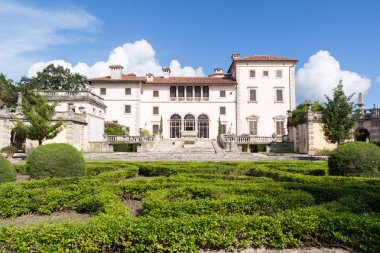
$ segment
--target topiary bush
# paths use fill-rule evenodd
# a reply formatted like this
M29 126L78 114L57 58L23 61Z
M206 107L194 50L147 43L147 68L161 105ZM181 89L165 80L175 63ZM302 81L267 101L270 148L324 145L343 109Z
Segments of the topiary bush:
M380 148L373 144L362 142L351 142L338 147L331 154L328 160L329 175L348 176L361 176L380 177Z
M16 172L11 163L1 154L0 155L0 183L3 182L15 181L16 179Z
M29 155L26 161L26 172L33 178L61 177L71 177L82 176L86 174L84 159L81 153L77 149L70 145L62 143L53 143L40 146L34 149Z

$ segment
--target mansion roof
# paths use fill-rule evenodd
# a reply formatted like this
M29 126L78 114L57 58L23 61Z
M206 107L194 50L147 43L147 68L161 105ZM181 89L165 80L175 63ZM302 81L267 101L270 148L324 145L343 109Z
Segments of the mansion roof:
M157 77L153 77L153 81L147 81L147 77L139 77L131 74L125 75L123 74L121 79L113 79L109 76L94 78L89 79L90 82L142 82L148 85L157 85L192 84L225 85L237 85L236 81L232 78L228 77L175 77L170 77L166 78L161 76Z

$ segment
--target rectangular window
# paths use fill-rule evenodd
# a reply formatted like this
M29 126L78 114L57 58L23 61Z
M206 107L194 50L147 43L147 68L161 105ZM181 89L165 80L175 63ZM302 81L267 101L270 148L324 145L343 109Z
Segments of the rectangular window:
M226 97L226 91L224 90L220 90L220 97L222 98Z
M106 95L106 88L100 88L100 95Z
M178 97L184 97L184 86L179 86L178 89Z
M155 124L153 125L152 126L152 133L155 135L159 133L159 125Z
M158 115L159 113L159 107L154 106L153 109L153 113L154 115Z
M276 70L276 78L282 78L283 77L283 73L282 70Z
M209 86L203 86L203 97L208 98L209 96Z
M249 134L252 135L257 135L257 121L249 121Z
M159 97L159 92L160 91L157 90L153 91L153 97Z
M284 121L276 121L276 135L284 135Z
M127 136L130 132L130 130L129 126L127 126L126 125L125 130Z
M192 98L193 96L193 87L191 86L187 86L186 89L186 97L188 98Z
M124 109L124 113L126 114L130 114L131 112L131 105L125 105Z
M258 101L256 99L256 89L250 89L249 92L249 100L250 102L254 102Z
M131 88L125 88L125 95L131 95Z
M225 106L221 106L220 109L220 115L225 115L226 113L226 107Z
M171 98L175 98L176 96L176 86L171 86L170 89L170 96Z
M277 89L276 92L276 102L283 102L283 90L281 89Z
M221 134L226 134L227 133L227 129L226 124L221 124Z
M201 97L201 87L199 86L195 86L195 97Z
M263 77L269 77L269 71L265 70L263 72Z
M251 78L255 78L255 74L256 76L255 71L256 70L250 70L249 74L250 72L249 77Z

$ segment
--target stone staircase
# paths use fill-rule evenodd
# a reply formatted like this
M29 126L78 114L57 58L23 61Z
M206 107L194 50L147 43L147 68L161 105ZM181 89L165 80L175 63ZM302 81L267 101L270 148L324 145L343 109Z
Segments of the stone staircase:
M206 154L208 155L213 154L217 154L217 151L215 149L214 145L211 140L199 140L194 143L195 144L189 145L184 145L184 142L180 140L161 140L153 151L152 151L148 153L163 154L172 154L170 155L177 154Z

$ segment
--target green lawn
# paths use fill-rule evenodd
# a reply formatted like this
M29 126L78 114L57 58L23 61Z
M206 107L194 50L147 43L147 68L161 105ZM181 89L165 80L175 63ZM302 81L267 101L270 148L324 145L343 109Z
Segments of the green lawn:
M305 245L329 245L351 247L364 252L380 252L380 179L332 177L326 176L327 166L326 162L290 161L275 161L271 162L153 162L145 163L129 162L87 162L87 176L79 178L33 180L17 183L0 184L0 217L4 219L16 218L25 215L48 214L67 211L90 214L90 218L49 224L44 223L28 225L0 223L0 251L19 252L196 252L200 249L234 249L251 247L284 248L293 248ZM21 164L17 169L23 171Z

